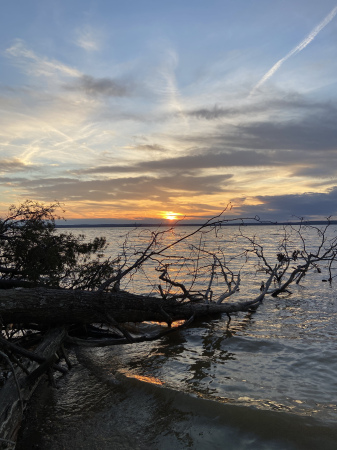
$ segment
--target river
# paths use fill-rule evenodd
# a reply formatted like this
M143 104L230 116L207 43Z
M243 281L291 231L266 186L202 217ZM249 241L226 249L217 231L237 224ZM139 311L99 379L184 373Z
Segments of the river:
M324 275L318 272L306 277L301 286L291 286L292 294L278 298L267 297L256 312L234 314L230 322L226 315L210 320L195 321L189 328L181 329L154 342L99 349L76 349L71 356L75 366L67 376L58 379L58 390L41 383L30 405L28 417L20 434L17 450L38 449L46 450L71 449L161 449L296 450L335 450L337 446L337 314L336 287L322 280ZM269 257L277 254L277 244L283 231L276 226L246 227L245 233L258 239ZM243 284L234 300L250 298L257 295L263 274L257 273L254 260L249 259L242 269ZM116 254L127 230L122 228L91 228L71 231L86 234L88 238L104 235L110 244L107 256ZM238 240L233 238L235 227L228 227L216 236L207 236L208 249L223 244L229 254L239 253ZM156 273L151 268L148 280L140 273L128 283L128 289L146 293L158 282L152 278ZM308 242L315 246L316 235L308 233ZM236 268L242 264L242 260L234 259L231 264ZM182 226L179 232L191 232ZM217 287L221 292L221 280Z

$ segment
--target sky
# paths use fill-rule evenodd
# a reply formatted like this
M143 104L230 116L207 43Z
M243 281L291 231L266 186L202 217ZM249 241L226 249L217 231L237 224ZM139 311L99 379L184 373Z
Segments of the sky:
M216 215L231 203L230 217L258 217L269 220L290 220L294 217L313 219L337 215L337 0L155 0L13 0L1 4L0 30L0 213L4 214L10 204L17 204L27 199L50 203L56 200L63 203L68 219L120 222L185 218L199 222Z

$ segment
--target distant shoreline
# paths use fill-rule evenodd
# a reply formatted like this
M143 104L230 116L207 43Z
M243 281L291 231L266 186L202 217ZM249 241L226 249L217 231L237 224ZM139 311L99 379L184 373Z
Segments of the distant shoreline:
M127 228L133 228L164 227L181 227L185 226L190 227L201 227L204 223L197 224L187 223L159 223L155 224L137 223L131 224L70 224L66 225L56 224L56 228ZM327 221L319 220L321 221L285 222L244 222L240 223L236 222L224 223L218 225L222 227L231 226L273 226L294 225L292 226L301 225L309 225L313 226L318 225L326 225ZM332 225L337 225L337 220L333 220L329 223Z

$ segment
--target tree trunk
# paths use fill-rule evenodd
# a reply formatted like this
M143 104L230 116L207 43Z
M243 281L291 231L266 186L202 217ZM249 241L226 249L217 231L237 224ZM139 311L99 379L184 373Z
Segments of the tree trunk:
M181 303L174 300L165 300L160 298L137 295L122 291L114 293L92 292L76 290L72 290L37 288L28 289L20 288L21 289L0 290L0 314L3 324L13 323L18 324L27 324L32 323L48 325L56 325L100 323L108 322L106 315L111 316L117 323L151 321L168 322L178 320L188 319L193 315L197 317L222 313L231 313L239 311L244 311L259 304L261 300L260 297L254 300L245 302L219 304L213 303L208 304L191 302Z

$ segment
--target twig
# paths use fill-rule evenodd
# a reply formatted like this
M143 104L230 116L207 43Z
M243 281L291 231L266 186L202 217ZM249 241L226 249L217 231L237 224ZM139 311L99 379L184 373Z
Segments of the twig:
M15 353L21 354L23 356L27 357L27 358L39 363L43 363L46 362L46 358L43 357L35 353L21 348L7 341L7 340L0 336L0 345L10 350ZM66 369L61 366L57 364L53 364L53 368L64 374L68 372L67 369Z

